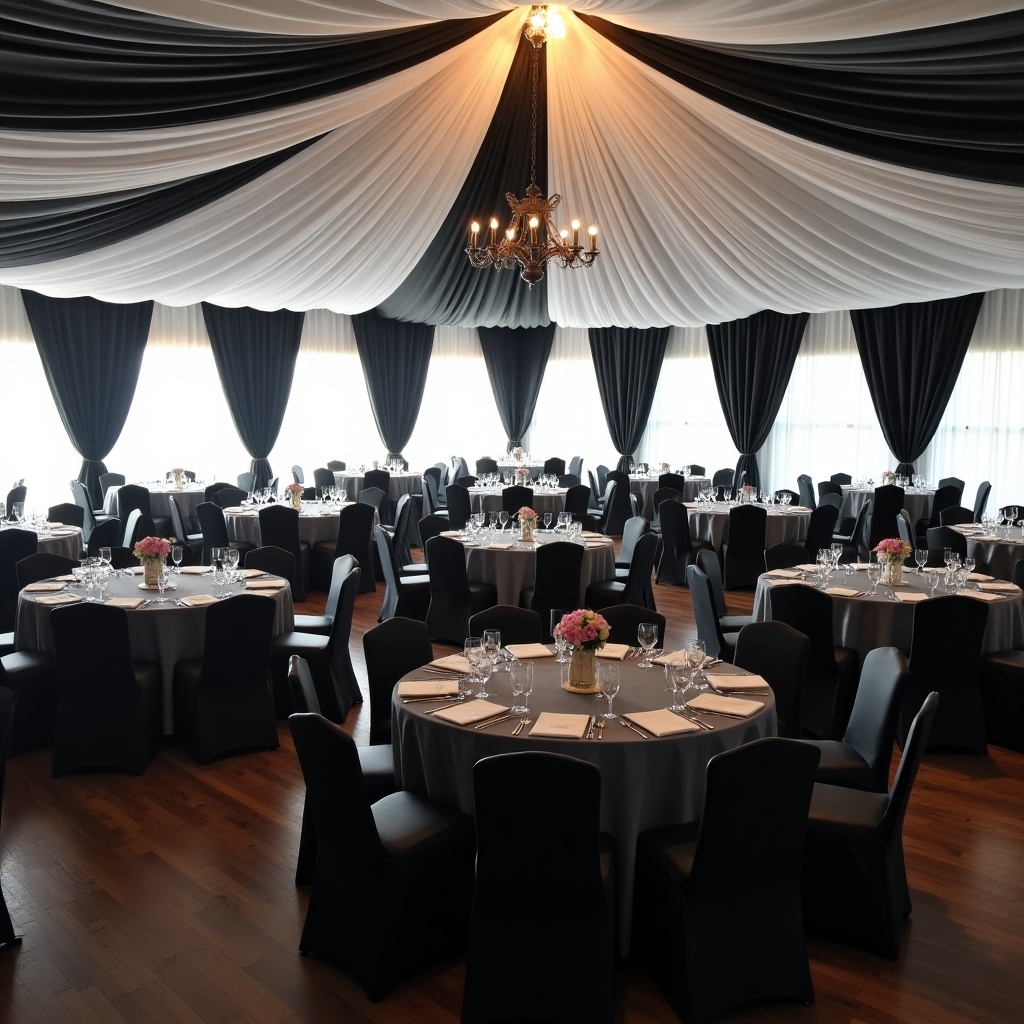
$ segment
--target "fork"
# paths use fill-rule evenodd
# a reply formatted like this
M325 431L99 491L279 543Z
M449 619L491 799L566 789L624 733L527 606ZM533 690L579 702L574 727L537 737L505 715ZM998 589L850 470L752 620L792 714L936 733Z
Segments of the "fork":
M517 736L520 734L525 726L532 724L533 721L528 712L521 717L520 721L513 731L512 735Z

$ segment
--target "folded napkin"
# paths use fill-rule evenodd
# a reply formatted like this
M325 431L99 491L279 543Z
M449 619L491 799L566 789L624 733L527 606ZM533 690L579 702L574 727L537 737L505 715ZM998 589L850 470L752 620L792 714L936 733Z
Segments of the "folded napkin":
M217 603L218 599L215 595L201 594L183 598L182 597L181 602L189 607L195 608L208 606Z
M590 531L582 531L581 535L585 538L605 538L605 535L598 532Z
M1009 582L997 581L991 582L982 582L978 584L981 591L1005 592L1010 593L1015 592L1019 589L1016 584Z
M818 569L817 564L811 563L805 563L795 566L794 568L803 572L817 573Z
M455 724L464 725L473 723L496 716L508 711L507 707L484 700L471 700L438 711L433 717L440 718Z
M698 509L701 507L699 503L693 502L683 502L684 506L688 509Z
M993 580L993 576L982 573L972 572L967 577L968 581L981 583L982 582L987 582Z
M133 610L138 609L146 600L140 597L112 597L105 602L108 606Z
M49 522L48 524L51 529L56 529L61 528L65 525L60 522Z
M854 597L860 592L855 589L840 587L827 587L824 592L833 596L850 597Z
M801 577L802 578L790 579L776 579L770 580L771 586L774 588L795 585L801 585L810 586L811 584Z
M77 532L76 528L69 527L67 528L55 528L51 529L52 536L68 536Z
M793 579L802 577L802 571L798 569L776 569L766 573L766 577L770 579Z
M791 505L786 509L790 512L801 513L810 513L810 509L806 507L798 505Z
M182 566L180 569L181 574L192 575L203 575L211 571L209 566L193 565L195 566Z
M126 571L131 574L136 575L140 575L144 574L144 567L142 565L129 567Z
M919 591L896 591L896 595L899 600L904 603L919 603L928 599L930 595Z
M457 530L447 530L440 532L440 536L448 538L457 539L462 539L462 532Z
M40 596L36 600L38 604L55 606L78 602L82 600L81 596L69 593L63 593L59 594L52 594Z
M629 645L606 643L604 647L597 650L596 653L597 657L620 661L625 659L630 650Z
M633 722L648 732L658 737L687 732L700 732L700 726L667 709L660 709L651 711L626 713L623 717Z
M702 693L687 702L686 706L692 710L713 712L742 717L749 717L765 706L763 702L759 701L722 696L708 693Z
M686 651L681 650L668 653L664 653L656 657L652 658L652 663L658 665L686 665Z
M554 652L544 645L539 643L524 643L522 644L510 644L506 645L506 650L518 659L528 659L550 657L554 657Z
M511 542L491 542L489 546L491 549L498 550L502 550L509 549L513 546Z
M65 582L76 582L78 578L71 574L65 574L54 577L54 579L58 581Z
M603 539L589 539L585 541L585 545L587 548L608 547L612 546L613 542L610 538L605 538Z
M435 660L430 663L433 667L443 669L462 674L468 674L470 670L469 664L463 654L453 654Z
M945 573L946 569L943 567L925 567L923 570L924 573Z
M709 681L715 688L724 692L741 692L745 690L757 690L769 688L767 681L759 675L741 675L721 673L716 673L708 671L706 675Z
M269 579L252 579L245 582L246 589L251 590L278 590L288 586L288 581L280 578L271 578Z
M262 570L251 568L246 569L235 570L241 579L251 579L264 577L268 574Z
M851 564L854 570L861 571L865 571L869 568L870 564L865 562L855 562Z
M1000 594L987 591L972 591L966 590L962 592L966 596L976 599L988 602L999 600L1003 597Z
M459 685L457 680L448 680L436 679L415 679L402 681L398 685L398 693L400 697L414 697L455 696L459 691Z
M983 542L996 542L1002 539L1001 537L986 535L973 535L970 539Z
M228 507L223 510L226 514L243 515L258 515L258 512L250 508L239 506L234 506L232 507Z
M557 737L564 738L568 737L582 739L589 726L590 716L582 714L576 714L541 712L538 717L536 722L529 732L531 736Z
M63 590L64 584L60 582L36 582L28 585L23 588L25 593L35 593L58 592Z

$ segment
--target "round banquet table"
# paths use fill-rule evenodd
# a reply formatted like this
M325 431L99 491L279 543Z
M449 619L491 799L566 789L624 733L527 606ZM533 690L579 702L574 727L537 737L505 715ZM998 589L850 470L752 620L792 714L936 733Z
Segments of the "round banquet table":
M935 493L934 489L905 487L903 508L909 513L912 528L916 526L917 522L922 519L926 520L930 517L933 498ZM874 487L859 488L854 485L842 485L843 497L839 518L855 518L863 506L874 497Z
M37 533L37 551L60 555L77 560L81 558L84 547L83 531L78 526L57 526L51 523L51 529L45 536L26 523L17 527L18 529Z
M630 475L630 491L640 499L642 507L641 514L650 522L654 517L654 509L653 500L655 492L659 489L658 476L644 476ZM686 478L682 498L686 503L695 501L702 487L711 483L709 478L701 476L691 476Z
M518 719L479 730L446 722L426 712L442 705L434 703L403 703L395 690L392 703L392 731L396 773L400 787L457 805L464 813L474 813L472 768L482 757L530 749L565 754L596 764L602 775L600 828L616 838L619 945L623 956L629 951L636 836L653 827L698 820L703 806L707 762L713 755L776 732L775 704L772 694L755 695L765 706L748 719L703 716L714 728L647 740L613 720L604 727L602 740L531 737L529 725L517 738L510 735ZM595 714L606 710L605 699L568 693L560 688L560 668L553 657L535 659L535 684L529 706L535 723L540 712ZM665 708L670 701L663 669L640 670L634 660L621 663L621 689L613 704L616 713ZM497 671L488 683L489 701L511 707L510 673ZM743 672L726 665L726 672Z
M463 542L465 547L468 580L492 584L497 588L497 600L499 604L519 605L522 589L535 586L536 545L564 540L564 534L537 530L534 544L514 542L509 534L495 542L499 546L476 544L464 540L462 534L456 531L446 531L442 534ZM591 582L612 579L615 575L614 546L611 538L595 535L586 538L580 581L580 602L582 606L587 588Z
M339 524L339 509L353 502L345 503L339 506L332 506L328 509L316 502L303 502L299 516L299 540L312 546L321 541L331 542L337 540ZM257 509L238 506L223 510L229 540L261 546L261 537Z
M422 474L413 472L391 473L388 496L393 505L404 493L420 494L422 486ZM345 489L349 497L356 498L363 488L364 473L339 472L334 474L336 481L341 481L336 485Z
M1019 530L1012 530L1010 539L1004 538L1001 530L998 536L988 533L984 527L963 524L951 528L966 536L968 556L975 558L979 570L991 574L997 579L1011 581L1017 561L1024 558L1024 541Z
M910 653L914 619L914 604L888 600L885 589L880 584L877 596L855 597L833 594L834 642L838 645L856 649L862 660L869 651L878 647L895 646L905 654ZM1024 606L1021 589L1015 588L1010 592L1000 593L994 590L995 599L986 602L989 611L982 649L984 653L1024 646ZM771 591L779 585L797 585L765 573L759 578L755 594L753 614L756 621L771 619ZM842 571L832 576L832 589L838 587L860 593L872 589L866 571L858 570L849 575ZM905 587L894 588L897 594L930 592L923 575L904 569ZM817 575L810 574L808 581L812 586L818 583ZM977 591L963 591L967 597L977 596ZM937 596L946 596L940 586Z
M708 542L718 551L728 539L729 513L735 504L714 502L701 504L686 502L691 539ZM769 507L766 524L766 547L785 542L800 543L806 538L811 511L798 505L784 511L780 506Z
M206 607L179 607L172 600L215 594L212 577L187 570L173 577L174 590L167 591L167 602L128 611L131 650L134 659L159 662L161 667L163 730L166 735L173 734L173 677L175 665L179 660L202 657L204 644ZM23 592L19 596L15 636L15 649L54 653L49 617L52 607L38 602L47 594ZM256 591L275 601L276 611L272 630L273 636L294 629L294 614L290 586L282 579L282 586L277 590ZM111 576L105 598L151 598L159 595L140 590L141 572L129 576ZM66 593L84 594L84 588L72 584ZM235 584L233 592L241 592L241 584Z
M171 515L169 498L174 497L183 519L196 521L196 507L205 500L205 487L190 484L184 488L165 487L143 484L149 489L152 517L169 519ZM114 485L107 490L104 500L104 512L111 515L116 514L117 505L116 496L120 486Z
M558 488L551 490L544 490L534 487L534 496L532 505L533 509L542 515L547 512L555 514L564 510L565 496L568 490L564 488ZM474 512L500 512L502 508L502 496L501 489L473 487L469 489L472 508Z

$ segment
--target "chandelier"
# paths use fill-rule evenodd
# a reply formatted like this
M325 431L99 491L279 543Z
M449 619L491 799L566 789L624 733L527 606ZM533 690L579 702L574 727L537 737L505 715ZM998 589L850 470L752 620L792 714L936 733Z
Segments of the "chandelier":
M570 229L556 229L551 215L562 199L558 194L546 199L536 183L537 109L539 54L548 37L565 34L560 17L543 6L533 6L523 33L533 46L532 61L531 151L530 183L522 200L510 192L505 195L513 214L504 235L498 235L499 219L491 216L487 245L480 245L480 223L474 220L470 226L470 244L466 251L473 267L480 268L510 269L519 265L521 277L531 286L543 279L546 265L550 260L565 268L590 267L599 254L596 244L597 228L592 225L588 230L590 240L589 249L579 244L580 220L572 219Z

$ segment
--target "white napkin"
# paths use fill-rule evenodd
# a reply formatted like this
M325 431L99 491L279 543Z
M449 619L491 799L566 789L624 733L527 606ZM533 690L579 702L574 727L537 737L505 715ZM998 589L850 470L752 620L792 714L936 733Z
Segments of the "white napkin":
M453 654L435 660L431 662L431 666L462 674L468 674L471 668L463 654Z
M218 598L214 595L200 594L187 597L181 599L182 603L190 607L205 607L217 602Z
M810 586L811 584L802 578L795 579L775 579L769 581L773 588L796 585Z
M699 726L685 718L667 709L662 709L650 711L627 713L623 716L647 731L658 737L687 732L701 731Z
M772 579L795 579L802 577L802 571L799 569L776 569L766 573L767 578Z
M568 737L582 739L589 725L590 716L581 714L573 714L542 712L538 717L536 722L530 731L530 735L564 738Z
M796 569L805 572L817 573L818 569L817 564L811 563L805 563L795 566Z
M35 599L38 604L54 606L75 603L81 601L82 597L78 595L69 593L43 595Z
M620 661L625 659L630 650L629 645L606 643L604 647L597 650L596 653L597 657Z
M967 577L969 582L985 582L993 580L993 576L982 573L972 572Z
M665 653L653 658L652 663L658 665L687 665L686 659L687 655L685 651L680 650L669 653Z
M236 506L223 509L226 514L242 515L251 515L255 516L259 514L252 509L240 506Z
M210 571L210 566L201 566L198 565L194 566L181 566L181 574L192 575L203 575Z
M919 603L928 599L930 595L919 591L897 591L896 594L898 600L904 603Z
M432 717L441 718L455 724L464 725L473 723L496 716L508 711L508 707L492 703L485 700L475 700L464 702L439 711Z
M398 693L400 697L412 697L455 696L459 691L459 685L457 680L430 679L415 679L402 681L398 685Z
M979 583L979 587L982 591L1005 592L1011 593L1015 592L1019 589L1014 583L1001 581L994 581L992 582L983 582Z
M825 589L825 593L833 596L850 597L854 597L859 591L851 588L837 587L829 587Z
M553 657L555 653L544 645L539 643L525 643L523 644L510 644L506 645L506 650L518 659L528 659L548 657Z
M280 578L273 578L269 579L258 579L246 580L245 585L246 589L251 590L278 590L288 586L288 581Z
M864 571L868 569L871 563L861 562L855 562L851 563L854 570L860 571Z
M707 672L706 675L708 679L715 688L724 692L741 692L745 690L759 690L769 688L767 681L759 675L741 675Z
M512 543L508 542L491 542L489 546L491 549L498 550L504 550L512 548Z
M36 582L28 585L23 588L25 593L37 593L58 592L63 590L65 584L58 582Z
M975 535L970 538L975 541L988 542L996 542L1002 539L1001 537L986 535Z
M743 717L749 717L765 706L762 701L747 700L707 693L702 693L687 702L686 706L693 710L699 711L720 712L724 714Z
M788 507L788 511L798 513L809 513L811 510L808 508L803 506L797 505L796 506L790 505Z
M440 536L448 538L460 540L462 539L462 535L461 531L453 530L449 530L447 531L441 531Z
M988 602L999 600L1003 597L1000 594L987 591L963 591L964 595L976 599Z
M107 606L122 608L129 610L133 610L137 609L144 603L145 599L141 597L112 597L106 601Z

